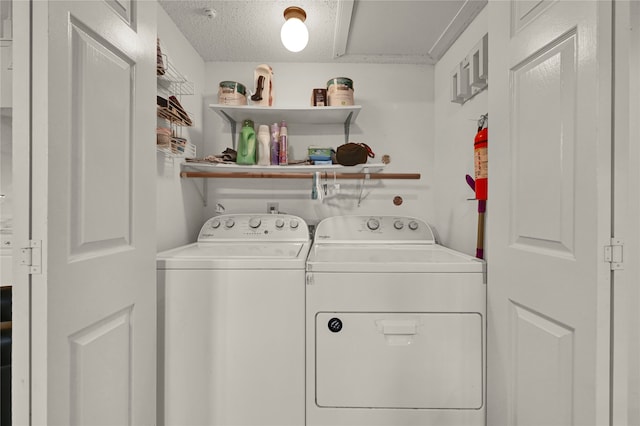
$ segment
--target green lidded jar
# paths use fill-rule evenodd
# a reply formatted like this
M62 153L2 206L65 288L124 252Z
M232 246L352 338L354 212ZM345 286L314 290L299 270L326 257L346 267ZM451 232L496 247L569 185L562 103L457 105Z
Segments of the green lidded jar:
M327 83L327 88L328 106L350 106L354 105L354 97L353 80L345 77L338 77L330 79Z
M219 84L218 96L218 100L219 104L226 105L247 105L246 91L246 87L242 84L234 81L221 81Z
M349 78L343 77L338 77L330 79L327 83L327 88L334 84L338 85L342 85L352 90L354 90L353 84L353 80Z

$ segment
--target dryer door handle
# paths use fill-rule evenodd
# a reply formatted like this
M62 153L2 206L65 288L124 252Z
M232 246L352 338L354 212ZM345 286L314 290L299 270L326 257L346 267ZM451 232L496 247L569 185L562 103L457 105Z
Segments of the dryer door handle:
M380 332L385 335L413 335L417 334L417 330L419 323L415 320L377 320L376 324L379 331Z

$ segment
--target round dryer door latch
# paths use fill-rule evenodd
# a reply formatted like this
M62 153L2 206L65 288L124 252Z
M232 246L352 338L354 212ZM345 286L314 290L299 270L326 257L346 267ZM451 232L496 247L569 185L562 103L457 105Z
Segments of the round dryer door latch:
M336 333L340 331L341 331L343 325L342 321L338 318L331 318L328 322L328 327L331 332Z

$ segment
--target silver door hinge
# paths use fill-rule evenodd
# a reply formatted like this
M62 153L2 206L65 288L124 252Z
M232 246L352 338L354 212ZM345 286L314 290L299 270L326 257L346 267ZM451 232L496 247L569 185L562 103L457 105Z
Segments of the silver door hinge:
M306 273L306 284L309 285L313 285L314 283L313 274L308 273L307 275Z
M604 261L610 263L611 270L624 270L623 257L623 253L624 243L622 239L615 238L611 238L611 244L604 247Z
M29 240L29 246L24 248L20 248L20 266L28 266L30 274L41 274L41 264L42 256L41 241Z

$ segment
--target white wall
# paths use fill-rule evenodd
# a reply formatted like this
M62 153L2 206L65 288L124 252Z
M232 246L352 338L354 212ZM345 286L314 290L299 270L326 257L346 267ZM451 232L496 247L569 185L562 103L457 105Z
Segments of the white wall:
M322 202L311 199L311 180L247 179L209 179L209 205L204 216L214 216L216 203L222 204L227 212L266 212L266 201L279 201L281 211L301 216L313 225L324 217L342 214L409 215L422 218L432 223L435 216L434 199L434 170L433 166L434 122L433 66L422 65L338 64L306 64L272 63L274 74L275 106L308 106L312 88L324 87L330 78L342 76L353 79L355 103L363 107L351 129L350 141L367 143L376 154L376 158L369 161L379 163L383 155L390 155L391 161L384 172L416 172L422 175L421 180L379 180L368 183L363 192L364 198L358 208L359 181L341 180L341 196ZM298 125L289 122L289 138L293 159L304 159L309 145L316 145L336 147L344 143L343 126ZM225 80L239 81L254 90L253 73L259 63L208 62L206 68L205 105L217 102L218 82ZM205 155L219 154L227 147L232 147L230 128L215 112L205 110ZM398 208L391 202L397 194L405 200Z
M435 181L433 180L435 209L434 221L438 226L443 245L475 256L477 224L477 202L467 200L476 196L467 184L465 178L466 173L473 177L473 143L477 128L477 121L481 115L488 112L488 88L462 105L450 102L449 83L451 71L469 52L488 30L487 12L485 8L476 18L435 66L435 128L434 169ZM491 162L489 153L489 199L487 203L487 216L490 212L491 184Z
M194 240L203 222L203 206L201 196L202 187L201 182L179 178L181 159L166 158L163 154L157 153L157 238L159 251L185 244ZM158 35L160 39L162 51L182 74L194 83L194 95L186 95L179 98L182 105L188 112L194 123L193 127L182 128L182 135L196 145L198 153L203 149L203 108L202 95L204 89L204 62L178 29L162 7L158 6Z

